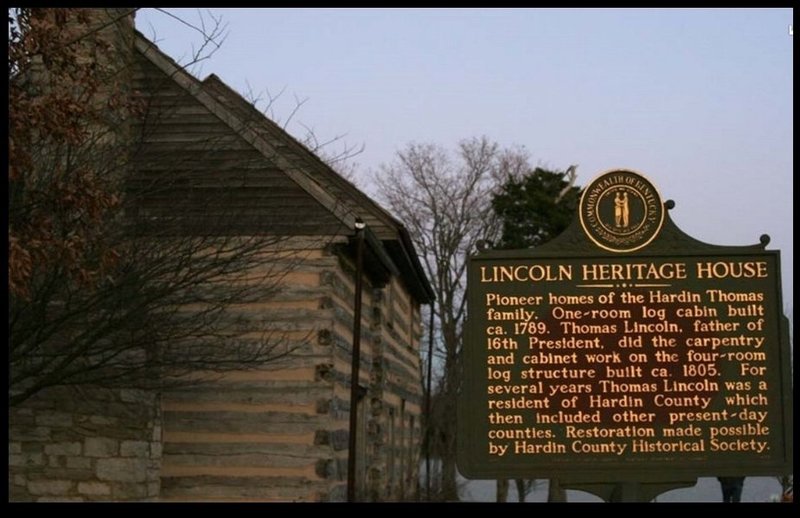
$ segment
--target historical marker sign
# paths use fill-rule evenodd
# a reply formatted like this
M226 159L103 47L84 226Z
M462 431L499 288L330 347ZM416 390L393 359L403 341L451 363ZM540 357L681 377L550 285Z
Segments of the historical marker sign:
M719 247L692 240L673 225L655 187L637 172L616 170L602 175L588 184L581 199L578 222L555 241L537 249L483 252L470 260L468 286L468 317L464 355L464 373L459 410L459 470L469 478L565 477L572 481L658 480L717 475L768 475L791 472L791 394L787 323L781 312L779 252L753 247Z

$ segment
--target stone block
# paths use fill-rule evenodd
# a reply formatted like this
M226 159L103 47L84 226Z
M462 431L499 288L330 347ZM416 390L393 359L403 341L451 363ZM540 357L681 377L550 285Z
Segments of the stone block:
M87 469L91 468L92 459L81 456L79 457L66 457L66 467L69 469Z
M97 459L96 468L97 477L101 480L107 481L130 482L143 482L146 478L146 460L137 458L113 458L109 459Z
M36 416L36 424L40 426L69 427L73 425L73 418L72 414L60 412L45 412Z
M42 469L41 477L37 476L36 480L55 480L67 478L71 481L75 482L96 480L96 475L92 469L74 469L67 471L67 468L58 466L60 467L46 467ZM34 479L33 473L29 478Z
M161 459L163 452L163 444L160 442L150 443L150 459Z
M59 455L76 456L81 454L81 442L59 442L57 443L49 444L44 446L44 452L49 455Z
M51 443L69 442L82 441L83 437L90 435L98 435L95 433L86 433L86 430L75 426L68 428L63 428L55 427L50 430L50 440L46 442Z
M24 448L25 445L33 441L50 441L50 428L42 426L34 427L18 427L12 425L9 429L9 434L10 438L21 442Z
M33 495L47 495L64 496L68 494L73 484L71 481L47 480L42 480L40 481L30 481L28 484L28 491Z
M118 423L119 419L115 417L97 416L92 416L88 419L91 423L99 425L114 425Z
M141 390L129 389L120 390L119 395L121 401L131 403L137 403L139 402L146 403L153 397L146 392Z
M79 493L85 495L91 495L95 496L100 495L111 495L111 490L110 486L106 483L98 482L79 482L77 488Z
M147 485L139 483L115 483L112 488L114 500L144 500L147 496Z
M84 446L84 454L89 457L109 457L117 455L119 450L119 443L116 439L104 438L86 438Z
M160 482L149 482L147 485L147 496L153 498L157 498L160 494Z
M48 459L48 467L61 468L66 467L66 457L62 456L49 456Z
M22 453L43 453L45 448L45 443L39 442L23 442L21 445Z
M23 415L16 414L9 416L9 422L10 422L17 426L35 426L35 415Z
M122 441L120 444L120 455L123 457L144 457L148 455L148 443L143 441Z
M41 453L24 453L20 454L9 455L9 466L41 466L45 465L44 455Z

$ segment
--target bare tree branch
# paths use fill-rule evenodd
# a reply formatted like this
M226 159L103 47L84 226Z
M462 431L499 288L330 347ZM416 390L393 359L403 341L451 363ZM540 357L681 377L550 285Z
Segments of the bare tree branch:
M48 387L89 384L108 387L167 388L214 378L221 372L266 367L306 344L306 339L290 338L267 310L250 311L248 304L264 304L278 293L286 276L303 261L308 250L326 245L321 238L293 239L274 233L268 216L246 213L237 199L247 176L219 175L204 179L199 175L216 156L226 137L198 135L177 154L174 145L158 152L159 136L175 107L175 99L145 89L127 94L133 65L103 47L120 36L106 23L105 10L41 9L18 8L10 24L9 139L9 403L15 406ZM220 45L222 21L212 16L212 24L195 27L205 38L189 66ZM99 23L105 26L96 42L74 37ZM105 60L89 61L79 54L96 50ZM240 159L243 171L256 169Z
M364 151L366 144L355 145L345 142L346 134L338 134L324 140L320 138L314 128L298 120L294 123L303 128L303 133L296 137L298 141L321 159L339 174L350 181L354 181L357 165L353 159ZM244 97L262 113L267 116L287 132L291 132L290 125L298 115L305 104L310 100L308 97L302 98L293 93L294 103L291 107L287 116L281 117L276 114L279 102L286 90L285 85L277 94L273 94L266 88L262 94L255 94L248 82ZM266 95L266 103L264 103L264 95ZM335 148L336 144L341 146Z
M442 366L442 374L427 425L431 427L433 440L428 446L442 459L441 483L442 499L458 499L455 475L455 398L458 391L458 375L466 309L465 290L468 259L479 241L494 238L499 229L491 205L491 198L499 179L518 172L527 162L527 156L515 150L501 150L497 144L484 137L461 141L453 155L437 145L412 143L398 153L395 162L382 167L376 179L380 195L394 214L405 223L419 252L426 272L432 280L437 302L434 308L440 340L436 344L435 357Z
M565 172L565 178L568 184L560 191L555 199L555 203L559 203L562 198L569 192L574 185L577 178L576 170L578 166L577 163L569 166Z

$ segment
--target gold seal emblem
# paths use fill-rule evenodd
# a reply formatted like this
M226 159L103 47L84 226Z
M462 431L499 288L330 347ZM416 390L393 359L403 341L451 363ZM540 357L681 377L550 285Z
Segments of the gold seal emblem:
M630 252L643 248L655 238L662 227L665 211L660 195L652 183L642 175L629 170L618 169L606 172L595 178L585 189L580 199L579 212L581 226L588 237L599 247L614 252Z

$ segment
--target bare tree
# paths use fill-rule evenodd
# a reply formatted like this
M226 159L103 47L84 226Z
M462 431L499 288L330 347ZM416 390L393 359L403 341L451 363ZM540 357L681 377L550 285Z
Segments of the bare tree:
M427 424L429 436L428 447L439 455L442 463L439 499L458 500L455 463L456 429L455 401L457 396L465 307L466 268L468 258L480 240L493 239L498 230L490 203L496 180L511 172L502 170L510 164L518 164L526 159L522 150L504 150L485 137L461 141L453 154L434 144L410 144L398 153L395 161L382 167L376 179L380 195L393 213L405 223L420 254L427 274L431 278L437 301L434 308L439 337L435 352L441 365L441 375Z
M298 342L290 342L269 321L269 314L254 315L242 305L269 300L280 288L282 279L303 257L303 250L321 244L268 232L274 220L240 210L242 176L220 175L212 186L194 189L190 172L214 157L218 142L212 137L196 139L184 155L154 153L149 139L161 129L166 106L156 107L152 96L131 91L132 62L114 45L130 45L126 21L131 9L15 9L9 9L9 129L9 403L15 406L48 387L89 384L106 387L162 388L192 383L225 371L261 367L286 355ZM190 64L204 58L203 52L218 46L220 20L198 29L204 38Z
M518 502L525 502L527 495L531 493L540 483L540 481L536 479L514 479ZM506 502L508 497L509 489L509 479L498 479L496 482L496 502ZM557 500L552 500L548 499L548 501L555 501ZM562 499L557 501L566 501Z
M507 501L509 489L509 479L498 479L496 482L496 503L503 503Z
M311 99L294 94L292 104L287 105L282 103L286 90L285 86L275 93L266 88L260 93L255 93L248 82L245 98L257 109L287 132L294 133L291 128L295 124L303 130L297 137L299 142L320 158L340 175L351 182L355 180L358 164L352 160L365 150L365 144L356 145L348 142L344 133L325 138L320 136L314 127L296 119L302 108Z

